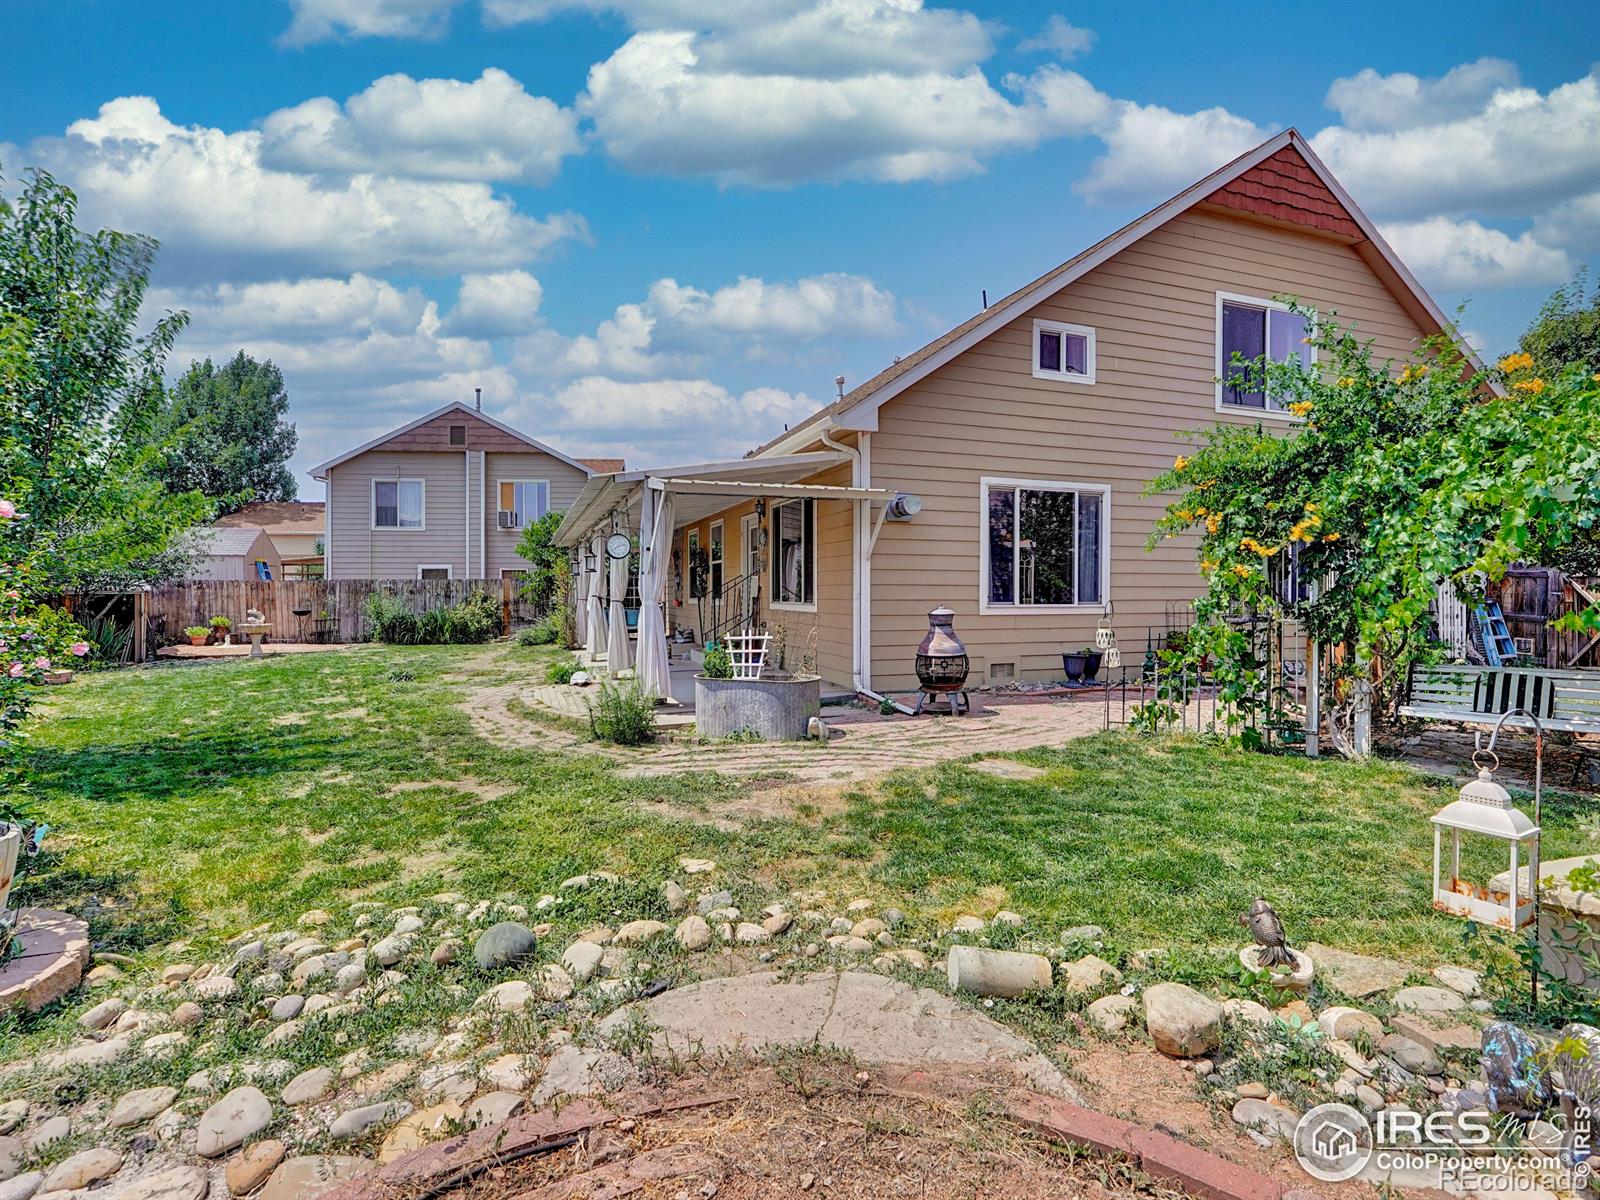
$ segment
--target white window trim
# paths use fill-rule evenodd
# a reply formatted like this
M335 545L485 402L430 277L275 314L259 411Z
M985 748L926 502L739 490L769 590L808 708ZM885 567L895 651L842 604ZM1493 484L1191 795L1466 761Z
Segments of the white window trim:
M980 548L978 611L984 615L1070 614L1107 611L1111 601L1112 505L1111 486L1106 484L993 477L981 477L978 491ZM989 492L991 487L1097 493L1101 498L1100 600L1088 603L1060 604L1027 604L990 602L989 597Z
M1090 385L1095 384L1096 368L1096 335L1095 328L1035 318L1033 325L1031 357L1033 377L1045 380ZM1039 336L1042 331L1083 337L1085 341L1085 373L1079 374L1049 369L1041 366L1039 358Z
M495 494L496 528L498 532L506 533L519 532L526 527L526 523L505 529L501 529L498 522L499 504L501 489L506 482L516 485L541 484L545 487L546 509L547 514L551 508L551 485L549 479L497 478Z
M378 532L407 534L425 531L427 523L426 478L407 478L385 479L374 478L370 480L369 497L369 514L371 531ZM376 521L376 488L379 483L417 483L421 491L421 504L422 522L416 526L379 526ZM397 521L398 519L398 494L397 496Z
M1223 399L1225 389L1222 380L1225 364L1222 349L1222 330L1223 308L1225 302L1281 312L1293 312L1292 306L1280 301L1247 295L1217 291L1215 304L1214 349L1215 371L1215 410L1220 413L1250 415L1254 417L1264 417L1289 423L1302 423L1304 419L1286 410L1267 407L1259 409L1243 405L1227 403ZM1318 361L1318 350L1312 346L1312 366ZM1309 318L1314 329L1316 319L1314 313ZM1270 340L1269 332L1264 328L1264 335Z
M454 580L453 564L444 563L424 564L418 563L416 570L416 581L423 582L423 571L428 570L445 570L447 580Z
M779 590L774 580L772 588L773 597L770 606L774 610L815 613L819 610L817 599L820 592L820 549L817 538L819 524L818 505L813 499L811 509L811 527L809 533L813 573L812 586L813 600L809 602L788 602L778 600ZM769 542L772 548L770 570L777 570L779 546L776 532L777 526L777 510L787 504L805 504L805 499L780 500L771 506L769 518L773 532L769 536Z

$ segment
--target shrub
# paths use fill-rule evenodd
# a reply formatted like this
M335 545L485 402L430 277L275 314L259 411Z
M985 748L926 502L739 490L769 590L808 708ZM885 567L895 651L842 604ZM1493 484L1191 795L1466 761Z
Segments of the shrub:
M549 664L546 674L547 682L555 684L567 684L571 682L572 676L582 669L582 664L575 658L569 658Z
M370 640L399 645L419 644L421 640L418 617L397 597L387 592L373 592L363 606L364 618Z
M476 644L488 642L500 633L502 616L501 603L487 592L475 592L460 604L445 610L445 641L456 644Z
M412 613L406 603L390 593L376 592L369 597L364 606L364 615L371 640L398 645L429 644L475 644L489 641L499 632L501 615L499 603L487 593L474 593L458 605L428 610L420 614Z
M654 739L654 702L636 679L619 683L608 682L601 685L597 699L589 705L591 729L598 739L618 745L629 746L645 744Z
M557 644L561 639L562 628L561 615L558 611L547 614L532 625L520 631L517 637L519 644L532 646Z
M73 649L88 644L91 655L95 646L85 629L64 610L41 604L29 618L39 650L56 666L69 668L87 665L87 658Z
M731 656L725 647L716 643L705 648L703 659L703 674L710 678L724 679L731 678L733 674Z

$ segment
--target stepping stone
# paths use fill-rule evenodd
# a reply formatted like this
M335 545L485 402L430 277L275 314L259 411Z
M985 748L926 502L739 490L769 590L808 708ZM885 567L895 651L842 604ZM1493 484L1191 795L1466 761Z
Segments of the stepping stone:
M413 1107L406 1101L392 1101L359 1107L340 1114L329 1127L329 1136L336 1140L348 1140L361 1137L377 1126L393 1123L410 1115Z
M450 1100L416 1112L402 1119L385 1139L378 1153L379 1164L385 1164L404 1154L450 1135L461 1123L464 1113L461 1105Z
M1452 965L1442 965L1433 969L1432 976L1436 982L1468 998L1473 998L1481 995L1481 984L1479 972L1471 969Z
M546 1065L543 1076L532 1096L532 1105L541 1107L560 1097L576 1097L612 1091L634 1081L637 1077L631 1061L614 1052L568 1044L559 1048Z
M1466 1009L1466 1003L1461 994L1448 988L1425 985L1404 988L1394 995L1394 1003L1397 1009L1434 1014L1444 1014L1458 1012Z
M490 1091L473 1100L465 1115L466 1123L474 1128L489 1125L496 1125L508 1119L523 1109L525 1102L523 1095L506 1091Z
M1270 1103L1263 1098L1242 1098L1232 1108L1232 1119L1238 1124L1247 1128L1261 1131L1271 1137L1287 1141L1291 1140L1301 1115L1281 1106Z
M1446 1049L1481 1050L1482 1032L1478 1026L1462 1022L1443 1023L1427 1016L1409 1012L1395 1014L1390 1023L1396 1032L1435 1051Z
M259 1200L311 1200L366 1172L370 1166L369 1160L349 1156L317 1155L289 1158L278 1166L259 1195Z
M1400 986L1412 971L1410 965L1393 960L1353 953L1313 942L1306 945L1303 950L1312 960L1322 980L1346 995L1360 999Z
M206 1172L197 1167L182 1166L164 1170L138 1179L115 1193L115 1200L206 1200L209 1190L209 1182Z
M1384 1035L1383 1025L1376 1017L1362 1010L1345 1006L1330 1006L1317 1014L1317 1025L1330 1038L1348 1041L1358 1034L1366 1034L1374 1043Z
M9 1136L0 1136L0 1181L8 1180L17 1175L27 1154L26 1146L20 1138Z
M615 1036L640 1016L653 1028L656 1053L692 1054L697 1046L707 1054L774 1047L824 1045L847 1051L863 1062L1005 1067L1041 1090L1081 1103L1076 1091L1030 1041L943 994L875 974L819 972L789 979L773 971L715 978L668 991L647 1001L625 1006L601 1021L601 1033Z

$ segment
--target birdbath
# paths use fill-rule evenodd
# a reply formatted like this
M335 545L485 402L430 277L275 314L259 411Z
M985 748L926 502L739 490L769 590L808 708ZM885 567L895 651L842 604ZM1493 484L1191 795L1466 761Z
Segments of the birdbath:
M263 657L260 638L271 630L271 624L264 621L264 614L256 610L252 609L247 612L245 621L237 627L237 631L250 637L251 643L250 657L254 658Z

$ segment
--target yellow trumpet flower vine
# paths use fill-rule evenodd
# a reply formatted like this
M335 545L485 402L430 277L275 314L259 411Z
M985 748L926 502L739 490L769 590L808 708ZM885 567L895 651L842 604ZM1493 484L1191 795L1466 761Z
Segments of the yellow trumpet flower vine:
M1173 469L1176 471L1181 471L1185 469L1188 464L1189 459L1179 454L1174 460Z
M1525 352L1518 352L1506 356L1498 364L1500 370L1508 374L1520 370L1530 368L1535 364L1531 355Z
M1289 412L1296 416L1303 417L1311 412L1314 406L1313 401L1299 401L1291 402L1287 407Z
M1406 367L1399 378L1399 384L1406 384L1426 376L1429 368L1425 365L1412 365Z
M1531 379L1519 381L1513 384L1513 389L1532 395L1540 395L1546 388L1546 382L1541 378L1536 377Z

